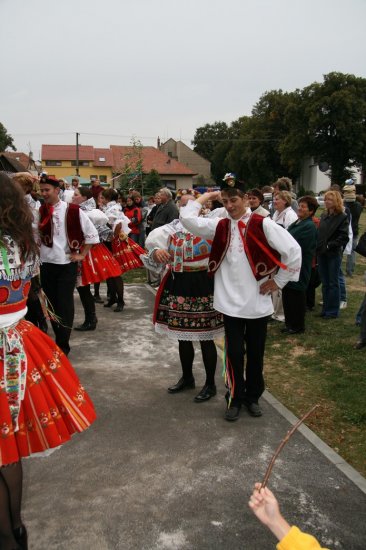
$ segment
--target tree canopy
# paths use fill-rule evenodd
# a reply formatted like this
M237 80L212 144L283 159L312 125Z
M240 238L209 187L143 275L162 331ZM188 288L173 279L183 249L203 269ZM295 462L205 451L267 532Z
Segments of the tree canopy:
M5 150L9 147L15 151L16 151L16 149L13 142L13 138L8 133L6 129L2 123L0 123L0 152L6 151Z
M192 142L195 151L211 161L213 177L218 181L226 171L233 171L250 186L268 184L284 174L293 178L299 176L303 159L310 156L317 162L328 162L330 169L332 182L341 184L353 173L355 168L366 164L366 79L333 71L325 76L322 83L315 82L301 90L290 92L275 90L265 92L254 106L251 115L242 117L228 125L224 122L217 122L198 128Z

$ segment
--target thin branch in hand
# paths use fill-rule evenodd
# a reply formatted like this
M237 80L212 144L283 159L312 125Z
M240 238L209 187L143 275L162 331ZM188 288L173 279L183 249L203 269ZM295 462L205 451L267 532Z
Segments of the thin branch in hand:
M284 438L281 442L274 454L267 468L264 478L262 482L261 487L262 488L266 487L273 468L275 462L279 454L285 445L298 428L315 410L315 409L319 407L319 404L316 404L305 414L299 419L293 427L289 430Z

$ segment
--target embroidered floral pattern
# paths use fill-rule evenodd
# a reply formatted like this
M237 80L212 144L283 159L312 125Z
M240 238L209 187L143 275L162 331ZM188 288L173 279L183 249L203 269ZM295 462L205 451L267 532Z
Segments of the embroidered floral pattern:
M157 323L166 325L173 330L181 330L185 332L191 329L205 331L214 329L222 326L222 315L213 309L213 295L201 297L189 297L177 296L170 294L168 290L164 290L159 306L157 316Z

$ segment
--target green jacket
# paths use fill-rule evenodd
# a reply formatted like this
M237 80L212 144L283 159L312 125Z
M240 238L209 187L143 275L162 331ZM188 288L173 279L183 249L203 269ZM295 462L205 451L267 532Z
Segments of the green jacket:
M317 234L317 229L311 217L304 220L298 220L289 226L287 230L298 243L300 245L302 253L302 262L300 274L298 282L290 282L287 284L288 288L300 291L306 291L308 286L311 274L312 262L316 250Z

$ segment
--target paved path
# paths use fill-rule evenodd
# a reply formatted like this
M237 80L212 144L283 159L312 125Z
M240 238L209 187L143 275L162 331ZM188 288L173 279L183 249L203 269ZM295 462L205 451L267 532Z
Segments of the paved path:
M197 388L178 395L169 395L165 389L179 378L180 370L177 346L166 339L155 335L150 324L154 295L148 287L137 285L126 287L126 307L123 313L116 313L98 304L99 325L95 332L73 333L71 360L94 401L99 418L92 428L46 458L25 460L24 518L30 533L30 550L60 549L65 550L128 550L187 549L263 550L275 548L275 540L250 512L247 503L254 482L261 479L272 453L290 426L279 404L262 399L263 417L254 419L243 411L238 422L230 424L224 420L224 387L220 375L217 376L218 396L203 404L194 404L193 398L205 380L200 354L197 353L195 373ZM281 502L283 511L289 521L314 534L330 549L361 550L366 549L366 495L302 434L297 432L285 448L275 465L270 482ZM82 320L82 312L78 309L76 322Z

